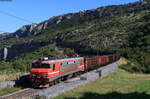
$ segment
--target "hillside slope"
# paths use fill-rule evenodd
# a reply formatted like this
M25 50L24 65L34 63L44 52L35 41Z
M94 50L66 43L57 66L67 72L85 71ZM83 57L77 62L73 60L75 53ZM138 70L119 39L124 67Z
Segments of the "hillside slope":
M113 53L118 53L127 58L131 60L134 63L128 63L130 67L122 67L131 71L150 72L149 64L150 60L150 50L149 52L150 46L150 16L150 4L149 0L145 0L142 2L137 2L124 5L111 6L105 7L101 7L96 9L84 11L77 13L72 13L64 15L54 17L39 24L26 25L16 31L16 32L9 35L0 35L0 61L1 59L0 67L6 67L4 70L8 67L11 68L18 69L22 70L20 66L22 62L26 66L30 67L30 62L34 59L41 56L50 54L51 50L49 50L49 46L53 44L60 47L65 48L70 48L74 49L76 53L84 55L102 54ZM39 51L41 53L34 54ZM33 57L35 58L28 58Z

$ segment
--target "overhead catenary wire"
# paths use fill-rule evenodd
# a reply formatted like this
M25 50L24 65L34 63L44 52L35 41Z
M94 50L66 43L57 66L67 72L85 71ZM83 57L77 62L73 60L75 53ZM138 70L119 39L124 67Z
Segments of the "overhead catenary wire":
M30 23L35 23L31 21L21 17L19 17L10 13L6 12L0 10L0 13L6 15L10 17L16 18L16 19L32 24Z
M0 30L0 33L8 33L6 31Z
M6 15L10 17L12 17L19 20L23 21L30 24L35 23L31 21L21 17L14 15L10 13L6 12L0 10L0 13L4 15ZM0 33L8 33L8 32L1 30L0 29Z
M1 30L0 30L0 32L5 32Z

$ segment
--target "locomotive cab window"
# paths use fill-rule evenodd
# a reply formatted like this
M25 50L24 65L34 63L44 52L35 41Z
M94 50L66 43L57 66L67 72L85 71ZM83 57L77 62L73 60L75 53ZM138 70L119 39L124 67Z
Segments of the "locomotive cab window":
M54 70L55 70L55 65L53 64L49 64L50 68Z
M41 68L50 68L50 64L41 64Z
M55 65L53 64L32 64L32 68L48 68L46 69L50 68L54 70L55 69Z

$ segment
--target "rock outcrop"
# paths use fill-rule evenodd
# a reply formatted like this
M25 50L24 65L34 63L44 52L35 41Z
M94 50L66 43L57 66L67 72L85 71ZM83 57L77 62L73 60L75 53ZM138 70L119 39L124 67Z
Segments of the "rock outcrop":
M35 50L40 47L45 46L49 44L49 42L37 42L33 40L30 40L24 43L10 46L9 47L0 49L0 60L6 60L4 61L9 60L10 60L16 57L17 56L22 54L23 53L27 52L31 52Z

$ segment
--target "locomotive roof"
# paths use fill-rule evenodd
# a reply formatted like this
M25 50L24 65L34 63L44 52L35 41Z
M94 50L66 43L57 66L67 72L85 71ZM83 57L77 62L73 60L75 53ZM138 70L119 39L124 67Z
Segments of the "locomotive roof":
M84 57L79 57L77 58L70 58L62 59L50 60L35 60L31 63L41 62L44 63L48 63L46 62L50 63L63 61L69 61L77 59L80 59Z

